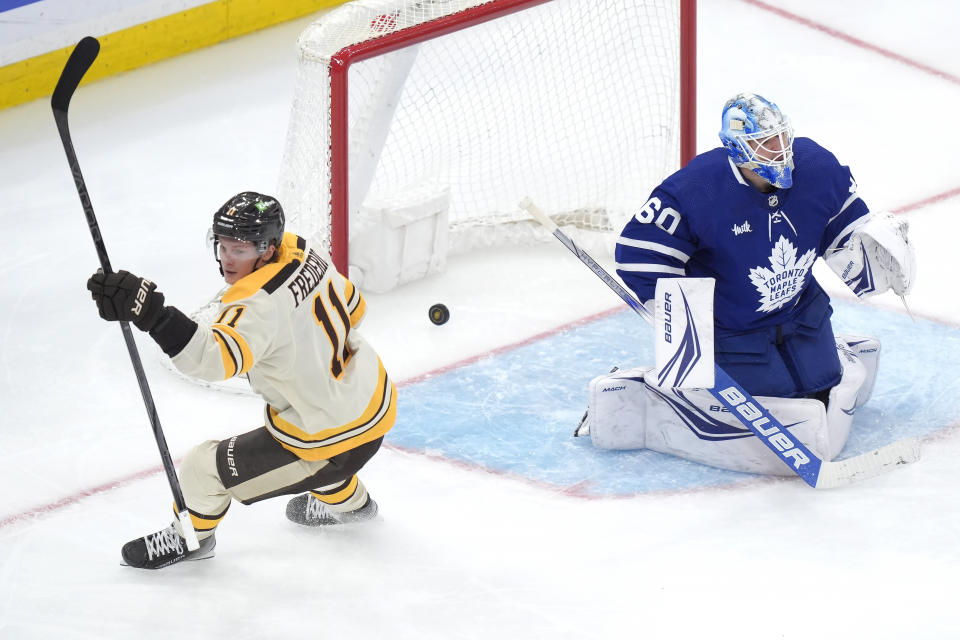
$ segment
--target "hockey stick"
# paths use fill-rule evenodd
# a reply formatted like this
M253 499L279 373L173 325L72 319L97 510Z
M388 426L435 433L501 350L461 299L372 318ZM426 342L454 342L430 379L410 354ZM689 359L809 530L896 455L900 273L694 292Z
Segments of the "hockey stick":
M69 165L103 271L108 274L112 271L106 249L72 142L68 124L68 110L70 101L80 82L97 57L100 49L100 44L95 38L85 37L75 47L63 69L51 99L52 110ZM121 320L120 325L133 366L163 464L175 502L179 522L189 550L199 549L199 543L188 512L174 465L172 461L133 335L128 322Z
M881 474L899 465L909 464L919 458L919 442L914 438L908 438L845 460L835 462L822 460L797 439L767 410L715 363L715 386L708 391L801 478L811 486L817 488L832 488ZM519 205L529 212L536 221L545 227L644 319L653 323L652 313L584 251L577 246L561 229L526 197Z

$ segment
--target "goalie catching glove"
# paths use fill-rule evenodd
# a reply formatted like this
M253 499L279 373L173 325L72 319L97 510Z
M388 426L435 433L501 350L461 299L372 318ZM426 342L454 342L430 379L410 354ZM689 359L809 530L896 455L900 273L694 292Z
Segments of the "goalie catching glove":
M88 279L87 287L96 303L101 318L110 321L130 321L140 330L149 332L156 326L164 309L164 295L158 291L154 283L123 270L115 273L104 273L101 268Z
M892 289L895 294L902 296L910 292L915 279L916 261L913 248L908 239L908 222L887 213L871 215L868 221L856 229L844 246L825 255L826 262L844 281L850 289L860 297L868 297Z

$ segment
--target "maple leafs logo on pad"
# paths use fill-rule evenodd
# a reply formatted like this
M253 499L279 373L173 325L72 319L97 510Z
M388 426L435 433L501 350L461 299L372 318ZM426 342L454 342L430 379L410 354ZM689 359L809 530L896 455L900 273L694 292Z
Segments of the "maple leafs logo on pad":
M770 312L779 309L798 295L808 273L816 258L814 250L807 251L798 261L796 249L782 234L774 247L769 260L771 269L761 266L751 269L749 273L750 281L760 293L760 306L755 310L761 312Z

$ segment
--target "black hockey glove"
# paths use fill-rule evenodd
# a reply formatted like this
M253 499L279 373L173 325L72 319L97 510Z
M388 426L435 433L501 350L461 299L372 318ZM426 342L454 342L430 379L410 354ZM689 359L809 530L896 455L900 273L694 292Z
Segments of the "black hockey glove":
M140 278L124 270L114 273L106 273L99 270L88 279L87 286L102 318L109 321L124 321L133 322L140 330L149 331L156 325L164 309L164 295L156 290L156 285L148 280Z

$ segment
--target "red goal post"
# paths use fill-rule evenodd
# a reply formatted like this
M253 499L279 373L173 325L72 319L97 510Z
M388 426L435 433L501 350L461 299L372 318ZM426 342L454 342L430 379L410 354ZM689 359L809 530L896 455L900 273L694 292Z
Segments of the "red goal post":
M626 208L641 206L651 188L695 154L696 40L696 0L354 0L323 16L300 36L298 77L278 191L289 220L288 229L324 242L339 270L349 273L351 242L358 242L352 228L364 211L382 213L394 205L410 220L417 201L442 202L451 252L463 250L455 231L484 245L504 242L501 235L482 240L494 228L521 243L537 240L537 230L520 230L525 215L517 203L528 194L573 226L609 235L620 230ZM521 159L533 165L528 175L519 168ZM385 228L399 225L395 216Z

